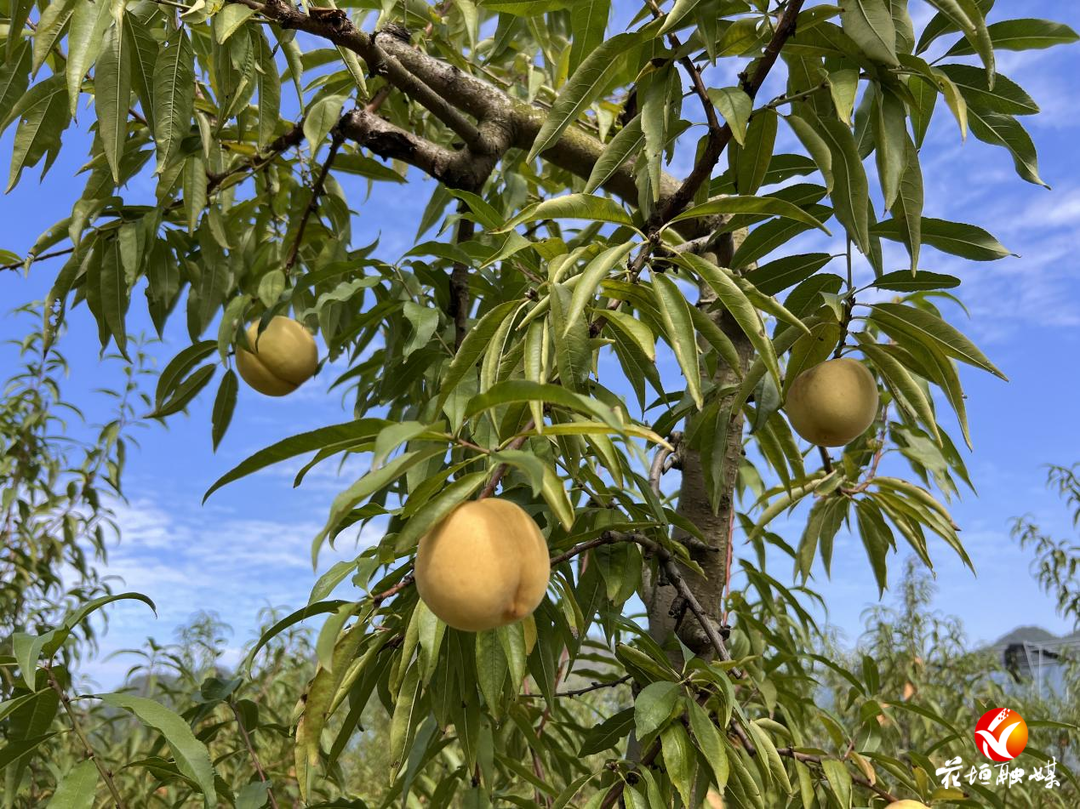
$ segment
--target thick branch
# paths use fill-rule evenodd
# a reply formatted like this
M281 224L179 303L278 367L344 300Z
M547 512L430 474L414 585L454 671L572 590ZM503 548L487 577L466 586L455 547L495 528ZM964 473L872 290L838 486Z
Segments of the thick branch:
M500 155L509 146L525 149L530 147L546 118L546 111L511 98L498 88L415 48L397 31L382 31L373 36L355 27L344 12L334 9L316 9L312 15L303 14L280 0L232 0L254 9L283 27L310 33L355 53L365 61L372 72L378 74L427 109L461 138L475 155ZM605 146L602 142L576 127L570 127L555 145L543 153L547 161L580 177L588 177ZM609 179L604 188L632 204L636 204L637 192L632 165L629 161ZM664 173L661 179L661 199L671 195L679 186L678 180ZM476 127L461 116L462 112L477 118L482 124Z
M345 115L340 124L342 134L385 159L397 159L416 167L452 188L476 189L483 184L497 161L497 156L477 154L468 149L451 150L397 126L361 108Z

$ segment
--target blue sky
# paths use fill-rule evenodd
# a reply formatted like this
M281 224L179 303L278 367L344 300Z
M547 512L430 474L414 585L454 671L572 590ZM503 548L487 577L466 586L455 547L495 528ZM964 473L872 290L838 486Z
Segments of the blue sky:
M1043 107L1042 115L1025 120L1040 149L1041 173L1053 192L1024 183L1014 174L1008 154L971 139L961 144L954 120L940 107L922 155L927 184L927 215L981 224L1022 257L989 264L965 262L927 249L922 268L961 277L959 293L972 312L969 322L958 308L948 315L981 345L1011 381L963 369L975 450L967 459L979 493L951 506L979 575L974 578L942 543L932 546L939 592L936 608L962 617L972 642L992 640L1019 624L1038 624L1058 633L1068 629L1028 574L1029 557L1008 538L1009 519L1029 512L1059 537L1071 531L1069 514L1044 487L1045 464L1080 462L1080 434L1074 425L1080 388L1080 282L1075 268L1080 245L1080 168L1075 155L1080 123L1070 98L1074 76L1080 75L1080 47L999 55L999 69L1026 88ZM99 659L86 672L105 685L115 682L130 661L104 658L108 652L139 645L146 636L171 641L175 627L200 609L213 610L234 627L232 656L250 638L262 607L300 607L315 579L308 550L335 493L364 471L360 462L341 472L330 464L314 471L299 490L290 485L298 464L271 469L221 490L203 507L201 494L220 474L256 450L283 437L349 418L350 404L327 390L332 377L326 372L286 399L266 399L242 386L234 423L216 455L210 447L210 396L201 396L186 415L137 431L141 449L131 454L125 484L128 502L117 505L124 540L111 549L108 573L123 579L115 587L148 593L160 607L157 621L142 606L116 605ZM65 135L65 151L41 184L33 171L2 202L0 248L24 253L42 230L64 217L83 184L73 177L86 157L86 136L74 128ZM393 260L411 248L419 216L434 184L414 171L410 186L376 186L367 202L365 184L341 177L355 208L354 243L360 245L381 237L381 257ZM817 569L814 585L828 599L829 619L852 639L859 633L861 610L877 600L877 591L858 538L840 537L831 582ZM99 362L96 329L85 306L69 312L69 331L59 346L74 368L65 393L81 404L95 387L119 384L118 366ZM28 323L5 314L16 305L44 297L59 266L54 263L33 266L28 275L0 273L0 338L22 335ZM1080 5L1049 0L1007 0L1009 17L1047 17L1080 28ZM160 366L189 343L181 317L170 324L164 342L150 347ZM128 332L153 331L137 291ZM772 525L791 542L801 533L803 511ZM740 66L729 61L714 68L713 86L732 84ZM344 537L337 552L324 550L319 569L357 552ZM129 200L150 197L150 180L138 177L127 191ZM787 249L802 251L822 247L816 235L807 235ZM0 351L0 369L6 377L16 365L13 350ZM679 154L670 170L684 174L693 155ZM912 2L918 25L928 19L927 5ZM0 140L0 155L9 156L13 127ZM90 418L104 418L104 403L95 399ZM666 378L676 379L677 370L669 357L663 368ZM620 20L637 5L616 1ZM377 528L368 528L360 543L377 540ZM895 250L886 257L899 268L905 259ZM889 560L894 579L899 574L901 558ZM780 93L780 85L769 84L762 96ZM890 472L903 473L903 465L885 461ZM788 561L772 572L785 579ZM777 151L796 148L789 137Z

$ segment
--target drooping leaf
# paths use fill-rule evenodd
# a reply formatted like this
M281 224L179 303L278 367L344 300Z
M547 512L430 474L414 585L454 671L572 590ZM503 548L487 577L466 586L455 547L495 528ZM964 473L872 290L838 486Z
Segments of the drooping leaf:
M12 158L7 191L13 189L18 182L24 168L36 166L42 157L46 157L45 172L49 168L59 152L61 144L61 135L70 122L67 92L62 75L56 74L35 85L13 105L5 122L19 118L12 149Z
M742 88L734 88L708 89L708 96L732 131L732 136L740 146L744 145L749 121L752 110L753 101Z
M592 194L607 183L614 174L639 152L644 143L644 137L640 115L637 115L619 131L605 147L591 170L584 190L584 194Z
M582 0L571 5L571 27L573 34L569 65L569 71L572 75L579 66L603 41L607 26L611 8L611 0Z
M98 131L115 182L119 184L121 180L121 160L123 156L127 137L127 124L132 85L131 57L126 52L126 40L120 27L115 25L106 30L103 46L95 68L95 101L98 119Z
M840 0L841 16L843 30L871 59L893 66L899 65L896 52L896 32L891 10L886 0Z
M665 327L666 337L671 345L684 376L689 394L700 410L703 404L701 385L701 375L696 337L687 302L683 294L672 280L664 275L653 274L652 290Z
M65 98L69 106L69 116L74 117L77 112L79 96L84 79L101 50L106 30L113 21L114 0L99 0L99 2L79 2L75 4L74 11L70 21L67 39L67 59L65 70L67 92Z
M161 44L154 70L153 91L155 114L154 138L157 149L157 174L163 173L178 156L181 142L190 130L194 107L194 51L184 29L180 28Z

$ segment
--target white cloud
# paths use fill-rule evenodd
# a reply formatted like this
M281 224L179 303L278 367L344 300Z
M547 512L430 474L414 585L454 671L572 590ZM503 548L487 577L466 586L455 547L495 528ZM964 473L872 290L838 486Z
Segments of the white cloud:
M101 655L85 667L85 675L110 687L119 681L132 658L107 660L108 655L122 649L139 647L151 636L162 642L173 639L176 629L200 611L216 613L233 628L231 659L239 656L238 648L257 631L259 613L263 608L295 609L307 602L310 590L319 575L337 561L351 559L380 538L383 530L374 524L363 528L355 544L351 534L343 535L335 549L325 544L319 555L319 571L312 571L310 544L322 525L308 520L284 523L241 515L224 508L209 508L186 512L161 507L162 500L144 496L128 504L116 504L115 510L123 539L109 550L108 564L100 568L103 576L113 577L114 592L137 591L151 598L159 608L157 621L142 604L123 602L108 607L108 630L101 640ZM346 581L338 592L344 597L354 590Z

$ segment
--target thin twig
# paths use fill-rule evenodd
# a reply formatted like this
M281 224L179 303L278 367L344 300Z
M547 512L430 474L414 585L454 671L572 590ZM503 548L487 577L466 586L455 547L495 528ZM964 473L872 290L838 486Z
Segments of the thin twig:
M508 465L502 462L495 470L490 481L483 488L477 498L481 500L492 496L508 470ZM513 450L518 450L528 441L529 435L520 435L508 445L506 449ZM535 427L535 421L531 419L523 428L523 432L527 432Z
M262 783L266 785L267 796L270 804L273 809L278 809L278 804L272 790L272 786L261 764L247 730L243 722L236 703L230 700L229 705L232 711L241 734L242 739L249 753L251 760Z
M560 697L573 698L599 690L616 687L626 683L632 679L632 675L627 674L615 680L606 682L594 681L587 687L555 693L555 697ZM524 694L523 697L539 699L543 698L541 694Z
M777 749L778 754L806 764L813 764L822 767L822 757L818 755L802 753L789 747ZM874 792L879 796L891 802L900 800L888 791L860 775L852 774L851 777L853 782Z
M0 265L0 270L16 270L22 268L28 261L32 263L55 257L71 254L76 248L70 247L35 256L28 256L28 260L2 265Z
M396 584L382 592L372 596L372 601L376 607L383 601L399 593L413 584L415 580L414 574L407 574Z
M670 467L667 462L676 455L679 440L680 436L673 435L669 436L669 447L662 446L658 449L651 464L648 479L650 487L656 495L660 496L660 483L663 475Z
M329 152L318 176L312 187L311 197L299 224L294 242L284 268L286 274L294 267L297 262L307 224L317 209L319 198L323 191L325 183L337 153L345 139L340 130L335 128L333 134Z
M58 694L61 703L71 723L73 730L83 746L88 758L93 761L98 771L105 783L118 809L124 809L124 803L113 778L112 772L106 768L96 753L71 705L71 700L57 680L51 667L47 665L43 667L46 673L50 687Z
M649 238L629 269L629 282L634 283L643 271L652 253L660 244L659 232L686 207L693 199L701 185L709 178L720 157L733 138L731 127L727 124L715 129L710 125L716 111L711 111L709 136L704 150L691 172L679 187L653 215L648 223ZM744 81L743 90L753 100L774 66L786 42L795 32L796 21L804 0L790 0L752 76ZM602 315L590 324L590 335L596 338L606 323L606 317ZM616 312L622 305L622 299L614 299L608 305L608 310ZM700 72L691 64L691 76L700 78Z
M612 786L601 803L599 809L610 809L620 802L621 797L627 783L625 779L621 779ZM636 766L635 769L649 768L658 756L661 750L661 744L658 738L646 754Z

